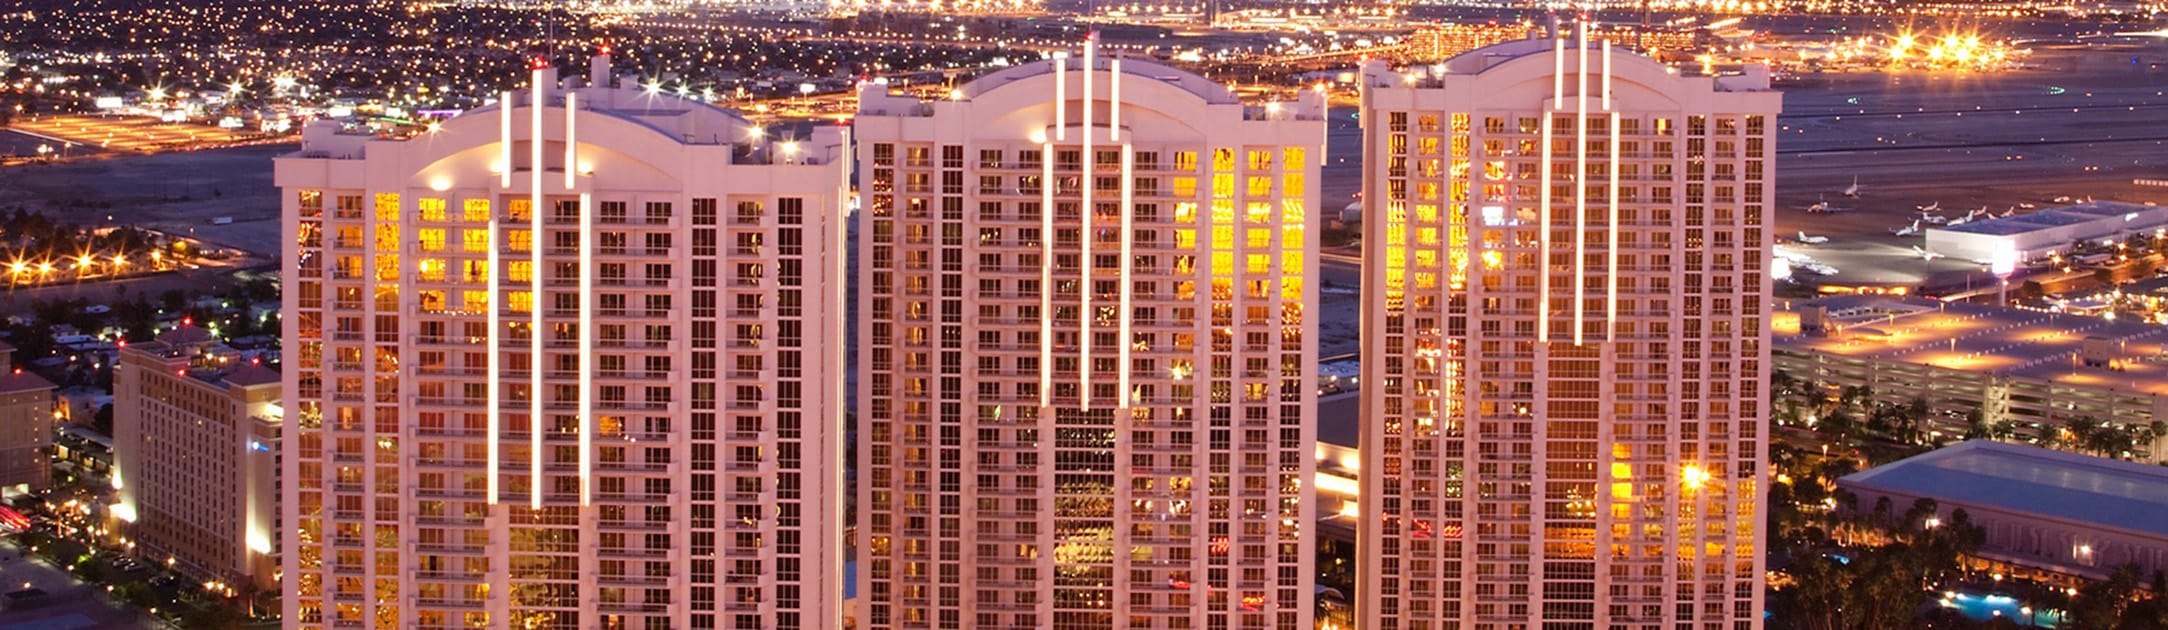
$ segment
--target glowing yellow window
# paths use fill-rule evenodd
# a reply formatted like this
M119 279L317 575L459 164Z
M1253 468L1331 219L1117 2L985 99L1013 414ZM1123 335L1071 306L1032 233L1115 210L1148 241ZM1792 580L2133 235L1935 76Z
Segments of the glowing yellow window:
M1254 171L1265 170L1271 170L1273 167L1272 153L1268 150L1252 150L1247 152L1247 157L1249 165L1249 169Z
M1195 221L1195 216L1197 205L1195 202L1178 202L1175 207L1175 221L1187 223Z
M1223 224L1232 223L1234 218L1234 207L1232 201L1222 200L1215 200L1212 207L1213 215L1212 219L1214 224Z
M508 219L512 221L527 221L531 220L532 214L532 205L530 200L522 199L513 199L508 204Z
M425 258L418 261L417 265L421 279L428 282L440 282L444 280L447 264L443 259Z
M1235 168L1236 160L1234 149L1224 148L1214 150L1214 156L1213 171L1220 173L1232 172Z
M1271 220L1272 208L1270 202L1256 201L1247 203L1245 214L1246 221L1253 223L1264 223Z
M486 261L469 260L463 262L463 278L465 282L474 283L487 283L490 276L490 268Z
M1228 250L1233 248L1233 228L1228 226L1215 226L1212 230L1212 248L1219 250Z
M468 199L463 202L463 219L467 222L479 223L489 221L490 203L487 199Z
M1250 196L1266 196L1271 194L1271 176L1250 176L1247 181L1247 191Z
M378 252L395 252L400 250L400 240L401 230L397 224L381 224L376 226L375 237L375 247Z
M446 220L446 200L438 198L424 198L419 200L418 205L419 214L422 221L441 222Z
M420 247L423 251L433 252L442 251L446 248L446 233L444 229L437 228L420 229L418 232Z
M1297 226L1304 225L1306 221L1305 205L1302 199L1296 198L1287 198L1282 200L1282 222L1291 226Z
M1198 166L1198 157L1196 153L1191 151L1183 151L1175 153L1174 160L1174 169L1182 171L1195 171Z
M1196 193L1197 181L1195 177L1174 177L1172 186L1174 195L1180 197L1194 197Z
M1267 273L1270 267L1269 256L1264 254L1248 254L1245 261L1246 272L1252 274L1260 274Z
M486 310L488 303L488 291L480 290L467 290L462 292L462 308L470 312L480 312Z
M521 229L507 231L508 250L512 252L529 252L531 248L532 233L528 230Z
M1215 198L1229 198L1233 196L1235 191L1235 177L1230 174L1217 174L1213 176L1213 194Z
M400 195L396 193L377 193L375 197L376 220L382 222L394 222L399 220L400 214Z
M395 254L379 254L376 258L376 280L389 282L398 280L400 265L400 257Z
M1271 230L1263 228L1252 228L1245 230L1245 238L1247 247L1255 249L1271 247Z
M484 229L470 228L463 231L463 249L468 252L487 252L489 245L488 231Z
M1306 182L1303 174L1297 173L1291 173L1282 176L1283 183L1281 195L1291 197L1299 197L1306 194Z
M1283 299L1289 302L1299 302L1303 297L1303 279L1299 276L1299 272L1286 272L1281 280L1282 286ZM1299 323L1301 311L1300 303L1290 303L1283 310L1283 318L1289 321L1286 323Z
M1282 252L1282 273L1289 276L1299 276L1303 271L1305 262L1303 253L1299 249L1291 248Z
M511 282L529 282L532 280L533 266L530 261L511 261L508 266L507 273L507 280Z
M1178 229L1175 233L1175 245L1178 249L1187 250L1196 248L1196 234L1195 230L1189 229Z
M525 291L514 291L506 293L506 301L505 310L511 312L530 312L532 305L532 293Z
M1283 161L1282 168L1289 171L1296 171L1305 168L1306 164L1306 153L1305 149L1298 147L1284 148L1282 153L1283 157Z

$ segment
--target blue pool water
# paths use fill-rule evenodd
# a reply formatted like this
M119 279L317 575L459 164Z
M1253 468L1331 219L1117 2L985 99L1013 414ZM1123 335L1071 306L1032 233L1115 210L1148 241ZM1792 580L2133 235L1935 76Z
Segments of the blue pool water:
M2028 615L2025 611L2026 604L2010 596L1997 594L1980 594L1960 592L1946 592L1939 602L1942 607L1955 609L1971 620L1984 621L2006 617L2021 626L2047 628L2057 628L2061 621L2061 611L2035 609Z

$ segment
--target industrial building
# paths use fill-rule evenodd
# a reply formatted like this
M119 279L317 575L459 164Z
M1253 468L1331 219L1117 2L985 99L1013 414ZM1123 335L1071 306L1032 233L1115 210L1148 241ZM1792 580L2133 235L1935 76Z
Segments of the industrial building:
M1961 435L1967 430L1962 413L1977 408L1988 422L2009 421L2020 438L2059 428L2075 417L2088 416L2115 425L2145 425L2168 417L2168 326L1919 298L1873 295L1841 295L1784 303L1773 321L1776 369L1828 387L1869 386L1876 401L1899 404L1923 397L1932 409L1950 412L1933 416L1924 430L1944 436ZM2168 446L2157 442L2146 452L2132 455L2146 462L2168 457Z
M1925 249L1952 258L1990 264L2003 252L2015 253L2012 262L2019 264L2049 259L2053 255L2068 252L2073 243L2083 241L2111 244L2135 234L2154 234L2168 226L2168 207L2109 201L2089 201L2078 204L2045 209L2020 215L1977 220L1954 226L1933 226L1926 230Z
M1728 76L1689 76L1583 31L1575 37L1511 42L1468 52L1439 66L1395 70L1373 63L1361 71L1365 199L1373 211L1364 224L1360 466L1359 627L1380 630L1486 627L1743 630L1763 624L1762 462L1766 461L1769 218L1779 98L1763 68Z
M2112 460L2007 443L1975 439L1839 478L1836 486L1854 493L1860 506L1870 506L1887 497L1897 510L1906 509L1919 499L1932 499L1937 505L1936 523L1948 522L1955 511L1963 509L1971 522L1985 530L1986 539L1975 554L1979 559L2061 575L2101 581L2121 565L2136 565L2142 577L2168 569L2168 492L2168 467Z

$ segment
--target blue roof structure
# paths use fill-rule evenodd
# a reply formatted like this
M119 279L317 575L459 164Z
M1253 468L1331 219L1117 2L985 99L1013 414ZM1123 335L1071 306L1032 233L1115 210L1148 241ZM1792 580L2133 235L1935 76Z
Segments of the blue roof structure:
M1947 506L1977 506L2159 537L2168 537L2168 468L2056 451L2030 446L1975 439L1840 478L1841 484L1895 494L1931 498Z

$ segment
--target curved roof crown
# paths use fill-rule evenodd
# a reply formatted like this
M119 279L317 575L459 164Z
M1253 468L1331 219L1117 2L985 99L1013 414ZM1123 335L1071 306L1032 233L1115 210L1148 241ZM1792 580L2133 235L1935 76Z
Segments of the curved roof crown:
M1224 85L1199 75L1149 60L1121 57L1121 72L1126 77L1159 82L1177 87L1211 104L1239 104L1240 100ZM1058 63L1067 70L1081 71L1085 60L1076 56L1064 56L1025 63L986 75L969 82L958 89L965 98L975 98L1022 80L1055 73ZM1101 56L1093 60L1093 70L1111 70L1114 57Z

